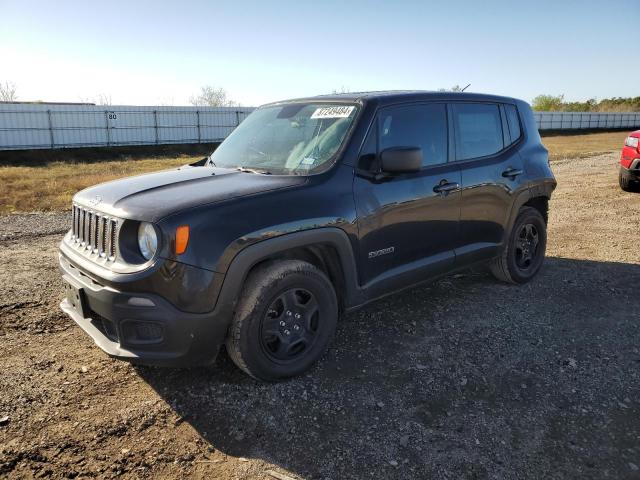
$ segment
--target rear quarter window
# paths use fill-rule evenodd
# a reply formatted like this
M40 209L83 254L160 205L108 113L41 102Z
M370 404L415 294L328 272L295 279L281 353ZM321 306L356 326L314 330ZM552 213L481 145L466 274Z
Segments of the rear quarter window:
M498 152L504 148L504 142L502 128L502 124L499 107L494 104L470 104L458 103L452 105L452 109L455 132L456 160L464 160L492 155Z
M519 118L517 110L515 106L510 104L505 104L505 111L507 119L508 126L510 134L511 143L515 143L521 136L521 130Z

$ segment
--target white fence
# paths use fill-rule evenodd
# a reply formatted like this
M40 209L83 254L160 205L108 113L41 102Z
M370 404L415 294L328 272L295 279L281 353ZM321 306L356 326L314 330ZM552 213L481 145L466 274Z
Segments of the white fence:
M209 143L222 141L254 109L250 107L230 107L222 108L200 107L167 107L115 106L0 103L0 150L35 149L187 143ZM561 112L534 112L539 131L552 130L602 129L631 129L640 128L640 113L583 113Z
M109 146L144 145L182 143L208 143L222 141L254 108L236 107L213 108L209 107L165 107L70 105L40 104L6 104L0 104L0 150L19 149L40 149Z
M533 112L539 131L552 130L597 129L631 129L640 128L640 112L620 113L601 113L579 112Z

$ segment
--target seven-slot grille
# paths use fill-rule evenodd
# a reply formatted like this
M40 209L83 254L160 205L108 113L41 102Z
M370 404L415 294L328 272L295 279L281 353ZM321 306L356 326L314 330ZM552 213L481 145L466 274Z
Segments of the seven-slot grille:
M118 226L117 220L100 213L73 204L72 217L72 241L78 244L90 253L94 253L111 261L115 259L116 253L117 225Z

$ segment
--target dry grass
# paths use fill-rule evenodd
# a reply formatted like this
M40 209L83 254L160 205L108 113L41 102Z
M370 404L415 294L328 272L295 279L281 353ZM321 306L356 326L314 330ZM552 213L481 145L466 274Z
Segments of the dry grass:
M621 132L614 132L594 133L579 135L562 135L546 136L542 137L543 143L549 151L550 159L557 160L567 158L583 158L613 151L618 151L622 149L627 132L622 130Z
M16 212L63 210L69 208L71 197L78 191L88 186L114 179L178 166L198 160L202 155L177 157L155 158L133 160L129 159L109 161L87 162L53 162L37 166L0 166L0 214ZM564 158L580 158L621 149L627 132L609 132L580 135L560 135L543 137L543 142L549 150L551 159L556 160Z
M95 184L123 177L180 166L201 159L202 155L194 157L164 158L108 161L84 163L53 162L40 166L0 166L0 214L16 212L65 210L69 208L71 198L77 191Z

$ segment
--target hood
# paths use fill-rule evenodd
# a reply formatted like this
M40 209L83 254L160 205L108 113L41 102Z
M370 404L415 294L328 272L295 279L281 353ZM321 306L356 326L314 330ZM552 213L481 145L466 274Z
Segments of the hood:
M73 201L83 206L117 217L156 222L170 214L189 208L230 199L304 184L307 178L299 176L268 175L240 172L236 170L218 168L185 166L180 168L126 178L104 183L82 190L75 195Z

